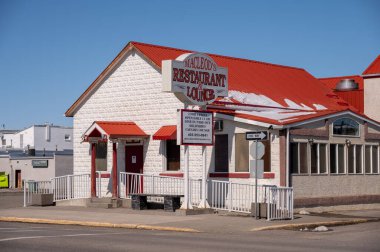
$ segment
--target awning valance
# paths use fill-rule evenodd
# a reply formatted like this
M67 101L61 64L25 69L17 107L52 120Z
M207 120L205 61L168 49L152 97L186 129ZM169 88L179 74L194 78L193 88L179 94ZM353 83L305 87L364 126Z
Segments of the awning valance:
M177 126L175 125L170 125L166 126L162 126L153 136L153 140L174 140L178 137L176 136L177 132Z
M115 139L120 138L129 138L133 137L142 138L149 137L137 124L133 122L111 121L95 121L86 131L84 135L85 142L88 138L94 137L107 138Z

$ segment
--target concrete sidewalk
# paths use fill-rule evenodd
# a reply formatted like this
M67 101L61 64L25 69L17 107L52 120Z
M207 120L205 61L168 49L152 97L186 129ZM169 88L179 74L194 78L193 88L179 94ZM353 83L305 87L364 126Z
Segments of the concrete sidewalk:
M255 218L240 215L236 216L225 213L209 214L186 216L179 216L174 213L166 212L162 210L148 210L138 211L124 208L112 209L103 209L80 207L62 207L52 206L50 207L36 207L0 209L0 221L17 221L37 223L69 224L95 226L118 227L144 229L150 229L187 232L199 232L231 234L245 232L273 229L297 229L305 227L313 227L321 225L330 226L353 224L371 221L380 221L380 209L368 210L343 211L311 215L295 215L295 220L277 221L255 220Z

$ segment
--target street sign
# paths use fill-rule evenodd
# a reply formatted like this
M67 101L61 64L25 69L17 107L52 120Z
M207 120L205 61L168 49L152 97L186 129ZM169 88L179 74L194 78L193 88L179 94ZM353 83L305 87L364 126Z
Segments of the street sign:
M264 156L265 152L265 145L261 142L256 142L258 143L253 142L250 147L250 153L253 159L260 159Z
M264 160L250 160L250 177L253 178L262 179L264 178L263 173L264 175Z
M257 131L255 132L246 132L246 140L253 141L261 141L268 140L268 131Z

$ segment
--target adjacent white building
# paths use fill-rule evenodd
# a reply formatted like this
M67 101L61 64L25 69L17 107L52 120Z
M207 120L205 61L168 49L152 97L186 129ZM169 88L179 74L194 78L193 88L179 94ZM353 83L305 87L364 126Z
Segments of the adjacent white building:
M73 157L72 150L58 151L38 151L30 153L20 150L9 150L7 151L0 151L0 172L6 172L9 176L9 188L22 188L24 180L47 181L54 177L73 174Z
M51 124L44 124L42 125L33 125L25 129L16 132L7 130L9 131L0 132L2 142L1 148L6 149L25 149L32 148L36 150L54 151L71 150L73 149L73 143L72 139L73 133L73 128L69 127L59 126Z

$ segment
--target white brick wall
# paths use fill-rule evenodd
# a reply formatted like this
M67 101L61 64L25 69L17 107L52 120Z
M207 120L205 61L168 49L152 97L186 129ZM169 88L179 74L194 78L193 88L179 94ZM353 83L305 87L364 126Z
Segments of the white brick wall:
M147 133L151 136L163 125L172 125L176 124L177 109L183 108L183 104L171 93L166 93L162 92L161 73L154 68L151 64L147 62L138 54L132 51L128 53L126 57L117 68L87 100L74 115L74 173L90 172L91 166L91 158L89 144L85 142L81 143L81 136L90 126L95 120L118 121L133 121ZM163 172L162 163L162 155L159 153L160 141L153 140L151 137L144 142L144 173L149 174L156 174ZM196 147L190 146L190 176L194 178L200 178L202 166L201 147ZM118 171L125 171L124 150L123 146L118 145ZM108 144L107 169L110 172L112 168L112 144ZM207 150L209 163L208 167L211 172L213 169L213 165L211 161L212 152L212 148L208 146ZM279 154L278 147L278 138L275 138L272 147L272 152ZM183 169L183 147L181 147L181 169ZM278 168L278 160L272 159L272 165ZM234 168L234 161L232 156L230 168ZM243 128L237 128L233 130L242 130ZM280 178L276 177L276 181Z
M90 125L96 120L133 121L148 134L153 135L162 125L171 125L176 124L176 110L184 107L172 93L165 93L161 91L161 74L154 68L137 54L132 52L128 54L126 58L120 65L104 82L83 105L76 113L74 117L74 173L89 172L91 163L89 143L81 143L81 136ZM148 174L162 172L162 157L159 153L159 148L160 142L150 139L144 143L144 152L146 152L144 166L144 172ZM191 167L200 167L200 160L193 154L200 153L200 148L192 147L190 149L191 156L190 163ZM112 145L108 144L108 171L111 171L112 165ZM119 145L118 150L118 156L123 158L124 154L123 148ZM123 160L119 159L118 168L124 170L125 165ZM200 172L192 171L192 176Z

